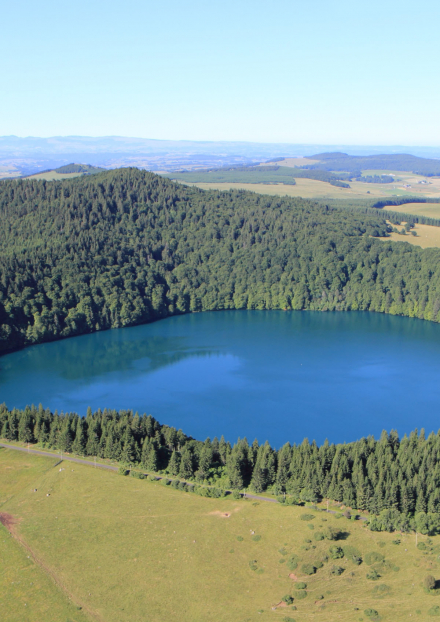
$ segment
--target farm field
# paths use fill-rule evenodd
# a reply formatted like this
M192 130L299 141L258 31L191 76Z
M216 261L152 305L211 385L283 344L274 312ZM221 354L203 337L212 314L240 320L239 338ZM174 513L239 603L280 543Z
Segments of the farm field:
M389 237L381 238L380 239L391 241L403 242L407 242L413 245L425 248L440 248L440 227L432 226L431 225L415 224L414 229L417 233L417 237L410 234L404 235L398 233L392 232ZM408 213L411 213L408 209Z
M433 218L437 219L440 218L440 203L408 203L401 206L386 206L386 211L398 211L419 216L424 216Z
M33 179L51 181L55 181L65 179L72 179L82 174L83 173L65 173L61 174L54 171L47 171L49 172L39 173L31 176L26 179Z
M346 199L350 200L361 199L371 199L396 196L412 196L416 193L413 186L409 189L405 189L399 184L368 184L361 182L350 182L350 188L341 188L325 182L304 178L296 178L296 185L247 183L186 183L186 185L196 186L205 190L213 189L218 190L246 190L262 194L305 198L310 199ZM437 190L431 196L440 196L440 184ZM430 186L421 186L421 188L430 188ZM417 191L422 196L426 196L421 192Z
M17 593L28 596L26 617L17 611L17 598L3 599L2 620L69 620L79 622L84 620L117 621L248 622L260 620L336 622L341 619L348 622L373 619L363 612L370 609L377 611L382 622L425 618L438 599L424 592L422 581L428 573L437 576L440 537L418 537L427 547L424 551L416 547L414 535L370 532L362 521L351 521L315 509L248 500L210 499L172 489L159 483L122 476L91 467L48 459L0 449L1 481L7 492L2 497L0 512L9 514L15 523L14 530L56 579L59 587L50 579L41 600L25 587L31 569L41 572L3 529L2 556L7 572L0 573L0 594L11 593L11 578ZM329 527L337 528L341 537L337 542L321 538ZM346 551L343 558L328 559L330 547L335 545ZM69 602L61 591L71 594L76 610L68 614ZM323 565L315 574L308 575L307 564ZM295 598L290 606L281 603L286 594ZM380 576L377 581L365 578L375 569ZM353 555L360 555L364 562L357 566L352 560ZM51 616L41 613L45 601Z

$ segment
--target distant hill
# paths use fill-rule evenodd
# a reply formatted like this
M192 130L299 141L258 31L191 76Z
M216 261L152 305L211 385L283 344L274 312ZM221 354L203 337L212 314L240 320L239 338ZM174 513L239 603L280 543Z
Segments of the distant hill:
M315 170L336 171L386 170L395 171L407 171L426 176L436 176L440 175L440 159L432 159L424 158L408 154L389 154L362 156L355 156L340 152L330 152L326 153L319 153L305 158L320 162L307 165L304 168Z
M92 175L106 171L106 169L88 164L71 163L71 164L64 165L57 168L53 168L23 176L23 177L35 179L39 180L52 181L75 177Z
M72 163L67 165L65 165L52 170L57 173L62 174L80 173L85 174L95 174L101 172L103 172L107 169L86 164L80 164Z

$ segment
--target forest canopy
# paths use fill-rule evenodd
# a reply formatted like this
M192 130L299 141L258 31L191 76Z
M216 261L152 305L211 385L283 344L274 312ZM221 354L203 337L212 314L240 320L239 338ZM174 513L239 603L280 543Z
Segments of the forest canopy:
M265 196L243 191L217 192L185 187L153 174L130 167L63 181L14 180L0 183L0 352L21 346L105 329L144 323L178 313L223 309L370 310L440 321L440 251L376 240L390 229L381 211L348 209L324 206L302 199Z

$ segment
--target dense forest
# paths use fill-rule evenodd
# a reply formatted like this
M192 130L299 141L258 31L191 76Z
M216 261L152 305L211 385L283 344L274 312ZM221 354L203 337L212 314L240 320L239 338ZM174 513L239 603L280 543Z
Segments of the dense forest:
M320 161L309 164L306 168L310 169L330 171L350 171L373 170L410 171L416 174L427 176L436 176L440 175L440 160L424 158L407 154L389 154L365 156L353 156L340 152L322 153L311 156L306 156L307 159Z
M9 411L4 404L0 408L0 438L27 443L38 443L43 446L81 455L113 459L129 466L137 465L151 473L161 472L200 484L212 485L220 489L249 489L258 493L269 490L277 495L288 494L291 502L316 502L327 497L354 509L365 510L380 517L371 525L377 529L408 528L415 513L420 523L440 527L438 520L440 509L440 433L426 437L422 429L400 439L396 432L383 432L379 440L370 437L348 444L330 445L327 441L320 447L306 439L299 445L287 443L277 451L268 444L248 443L247 439L240 439L233 445L222 439L197 441L172 427L159 424L153 417L125 411L98 410L95 414L89 409L85 419L75 414L52 413L41 406Z
M178 313L223 309L273 309L370 310L440 321L440 251L381 241L373 238L386 235L390 228L381 212L371 209L363 211L324 206L306 200L264 196L244 191L218 192L188 188L139 169L119 169L91 176L53 182L30 180L7 181L0 183L0 352L22 346L99 330L143 323Z

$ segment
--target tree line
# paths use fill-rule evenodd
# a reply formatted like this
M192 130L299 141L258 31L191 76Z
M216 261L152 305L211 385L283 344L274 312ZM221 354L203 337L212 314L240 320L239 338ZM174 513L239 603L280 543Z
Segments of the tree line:
M12 441L30 443L83 456L94 456L115 460L127 466L137 465L150 472L161 472L190 481L212 485L225 489L249 489L257 493L270 491L277 495L289 494L294 501L314 502L329 498L354 509L365 510L379 517L385 524L406 525L412 516L422 513L427 516L440 513L440 432L426 437L424 431L415 431L400 439L396 431L383 432L378 441L372 436L347 444L331 444L327 441L320 446L305 439L299 444L287 443L277 450L268 443L260 444L255 440L251 445L245 437L232 445L222 437L198 441L171 427L161 424L153 417L127 411L101 410L94 412L89 408L84 418L74 413L54 413L40 406L9 410L4 404L0 406L0 437Z
M0 184L0 353L27 345L100 330L143 323L180 313L222 309L370 310L440 321L440 251L384 242L375 238L387 235L391 228L380 211L323 206L308 200L265 196L243 191L218 192L186 187L132 167L69 180L51 182L32 180L5 181Z

